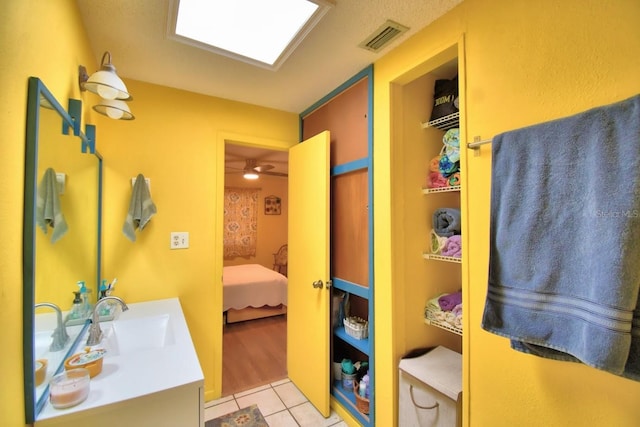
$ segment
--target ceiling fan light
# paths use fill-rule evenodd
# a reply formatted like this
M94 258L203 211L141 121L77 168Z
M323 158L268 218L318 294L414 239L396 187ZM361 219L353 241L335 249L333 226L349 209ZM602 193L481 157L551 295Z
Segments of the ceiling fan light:
M254 180L258 179L259 176L258 173L252 170L246 170L243 175L243 178L249 180Z

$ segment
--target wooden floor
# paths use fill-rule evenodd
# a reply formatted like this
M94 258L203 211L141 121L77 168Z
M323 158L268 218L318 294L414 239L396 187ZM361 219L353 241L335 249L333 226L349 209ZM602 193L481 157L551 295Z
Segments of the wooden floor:
M224 325L223 342L223 360L222 397L273 382L287 377L286 364L286 314L272 317L229 324Z

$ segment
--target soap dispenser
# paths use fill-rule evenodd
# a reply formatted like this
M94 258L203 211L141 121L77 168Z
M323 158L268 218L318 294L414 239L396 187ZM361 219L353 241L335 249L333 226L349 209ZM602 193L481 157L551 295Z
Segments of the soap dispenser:
M99 288L99 296L98 298L99 300L107 296L107 288L106 279L103 279L101 284Z
M99 316L103 316L105 317L110 316L113 308L111 301L107 301L100 306ZM103 279L101 284L99 288L99 300L100 300L108 296L108 290L107 283L106 279Z
M82 317L88 317L91 313L91 305L89 301L89 296L90 290L86 288L84 281L78 281L77 283L80 289L79 291L81 296L82 302Z
M83 302L81 296L81 292L79 291L74 291L73 294L75 295L73 301L72 308L69 315L69 319L77 319L81 318L85 315L84 314L82 310L83 306Z

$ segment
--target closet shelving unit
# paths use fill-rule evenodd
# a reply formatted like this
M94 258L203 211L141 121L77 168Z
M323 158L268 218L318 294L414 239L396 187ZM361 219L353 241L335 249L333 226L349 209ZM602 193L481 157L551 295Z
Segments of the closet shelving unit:
M373 263L373 208L373 177L372 173L373 159L373 67L369 66L353 77L301 114L302 130L301 139L306 139L325 129L331 131L331 268L332 292L348 293L350 300L350 316L355 316L368 321L368 338L358 339L348 334L340 318L331 330L331 348L329 358L333 361L349 358L353 361L368 361L370 377L369 414L359 411L354 391L343 389L341 377L333 378L330 393L363 427L375 426L375 373L374 336L375 320L373 298L374 284Z
M461 336L462 334L462 328L459 328L441 319L442 315L429 307L425 308L425 323L445 330ZM422 122L421 125L423 129L434 128L444 131L454 128L459 127L459 112L451 114L435 120ZM462 258L440 255L426 251L422 254L424 259L458 264L462 264ZM461 186L456 186L437 188L423 188L422 193L428 196L437 194L454 192L459 194Z

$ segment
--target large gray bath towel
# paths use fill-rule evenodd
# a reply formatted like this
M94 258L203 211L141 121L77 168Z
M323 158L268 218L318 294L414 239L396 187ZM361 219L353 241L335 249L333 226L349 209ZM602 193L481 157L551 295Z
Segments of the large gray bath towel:
M510 338L513 349L553 359L580 362L599 369L640 381L640 272L638 261L640 257L640 95L617 103L597 108L569 117L498 135L493 141L489 283L482 324L485 330Z

